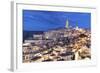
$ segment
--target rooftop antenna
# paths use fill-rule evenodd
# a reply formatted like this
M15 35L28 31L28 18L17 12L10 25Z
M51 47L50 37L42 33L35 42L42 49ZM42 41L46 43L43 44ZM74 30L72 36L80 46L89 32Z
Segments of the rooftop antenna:
M66 20L66 26L64 27L69 28L69 22L70 21Z

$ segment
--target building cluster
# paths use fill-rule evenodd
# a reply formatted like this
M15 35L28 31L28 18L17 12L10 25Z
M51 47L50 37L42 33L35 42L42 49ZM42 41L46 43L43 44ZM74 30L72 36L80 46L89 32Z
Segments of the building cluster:
M33 39L29 40L25 40L25 42L23 44L23 61L24 63L29 62L37 62L52 61L64 61L79 60L85 60L83 59L87 60L91 59L91 35L90 30L83 29L81 28L76 28L72 29L66 28L68 29L58 29L45 32L42 34L38 34L34 35L36 34L33 35Z

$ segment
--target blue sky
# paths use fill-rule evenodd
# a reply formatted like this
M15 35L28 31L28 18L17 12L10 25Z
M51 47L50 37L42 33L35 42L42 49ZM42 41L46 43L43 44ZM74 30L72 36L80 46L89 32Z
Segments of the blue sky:
M72 12L64 12L56 11L58 12L54 11L45 11L31 10L23 10L23 30L28 31L46 31L52 29L58 28L62 28L65 27L66 23L66 20L69 20L69 25L74 26L76 25L74 24L79 24L77 25L81 28L89 28L90 30L91 26L91 14L90 13L86 13Z

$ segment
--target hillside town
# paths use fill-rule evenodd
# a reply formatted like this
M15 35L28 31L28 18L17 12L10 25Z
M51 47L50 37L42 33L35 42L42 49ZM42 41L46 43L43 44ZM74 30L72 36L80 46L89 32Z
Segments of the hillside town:
M23 43L23 63L34 62L43 62L48 61L46 62L51 61L67 61L82 60L90 60L91 58L91 34L90 30L76 27L74 28L67 28L67 26L66 24L66 28L57 29L44 32L45 33L38 34L34 34L32 38L33 39L28 40L27 38Z

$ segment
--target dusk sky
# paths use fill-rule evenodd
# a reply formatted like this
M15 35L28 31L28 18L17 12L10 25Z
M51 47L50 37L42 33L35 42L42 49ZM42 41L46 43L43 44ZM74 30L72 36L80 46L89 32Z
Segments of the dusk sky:
M54 11L44 11L30 10L23 10L23 30L28 31L46 31L52 29L60 28L64 28L66 24L66 20L69 20L69 25L71 26L75 26L75 24L79 24L77 25L81 28L89 28L90 30L91 26L91 14L90 13L86 13L72 12L62 12L58 11L60 12L56 11L58 12Z

